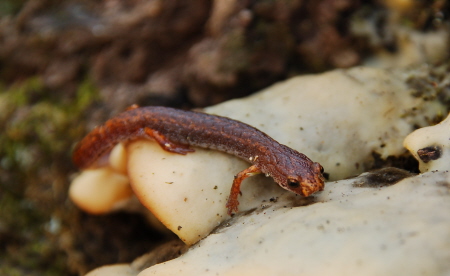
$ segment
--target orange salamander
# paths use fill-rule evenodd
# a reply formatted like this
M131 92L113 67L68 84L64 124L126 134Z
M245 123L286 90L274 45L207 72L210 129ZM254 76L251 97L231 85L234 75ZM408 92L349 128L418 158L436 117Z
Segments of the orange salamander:
M283 188L305 197L322 190L324 186L323 167L318 163L311 161L307 156L279 143L264 133L249 125L229 118L192 111L187 111L166 107L151 106L147 107L135 107L126 111L107 121L104 125L97 127L88 134L76 147L73 154L73 161L76 166L83 169L94 165L96 160L108 152L119 142L126 142L138 139L153 139L166 151L184 155L194 151L191 146L217 150L234 155L252 164L250 167L238 173L234 179L226 206L230 215L238 210L238 196L240 192L240 185L244 179L255 174L263 173L271 177Z

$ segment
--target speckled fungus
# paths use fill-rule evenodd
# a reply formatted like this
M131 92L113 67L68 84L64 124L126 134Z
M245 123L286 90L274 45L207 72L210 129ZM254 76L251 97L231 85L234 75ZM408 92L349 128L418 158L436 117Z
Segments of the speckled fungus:
M419 168L421 172L440 170L450 170L450 139L449 141L450 133L450 114L445 120L435 126L425 127L417 130L407 136L404 142L404 146L408 149L419 162Z
M320 203L307 205L300 208L284 208L285 201L281 199L263 212L254 212L236 219L230 227L222 227L214 235L210 235L181 256L165 263L155 265L141 272L138 276L163 275L228 275L256 275L260 276L279 275L293 276L300 275L434 275L450 275L450 211L450 172L430 173L408 178L392 185L370 186L355 187L355 183L364 183L364 177L338 181L331 185L327 185L317 199Z
M196 152L187 156L168 153L154 142L141 140L132 143L127 147L129 164L128 169L133 189L139 199L162 223L176 234L187 244L193 244L208 234L224 220L229 217L226 213L226 204L234 174L247 167L247 163L235 157L223 153L196 148ZM283 194L284 190L273 184L271 179L261 177L248 178L242 188L243 195L240 199L240 210L246 210L258 207L263 201ZM265 186L261 181L267 181Z

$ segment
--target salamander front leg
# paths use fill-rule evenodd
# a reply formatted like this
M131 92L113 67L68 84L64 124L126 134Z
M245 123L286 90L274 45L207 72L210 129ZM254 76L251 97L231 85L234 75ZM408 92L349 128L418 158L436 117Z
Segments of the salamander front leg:
M233 182L228 200L226 206L228 210L227 214L231 216L234 213L238 211L238 204L239 206L238 196L240 193L240 188L242 181L248 177L261 173L260 169L255 165L252 165L252 166L238 173L235 177Z
M169 152L185 155L188 153L196 151L195 150L185 145L174 143L171 141L169 139L159 132L150 128L146 127L144 129L145 134L151 137L165 150Z

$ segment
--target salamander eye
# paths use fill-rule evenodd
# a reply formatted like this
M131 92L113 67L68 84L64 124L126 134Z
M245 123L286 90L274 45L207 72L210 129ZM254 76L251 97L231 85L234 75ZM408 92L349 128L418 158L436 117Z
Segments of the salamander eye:
M318 168L320 172L322 175L324 172L324 168L318 163L314 163L313 166L316 171L317 171Z
M291 188L298 188L300 185L298 181L293 180L289 180L288 182L288 186Z

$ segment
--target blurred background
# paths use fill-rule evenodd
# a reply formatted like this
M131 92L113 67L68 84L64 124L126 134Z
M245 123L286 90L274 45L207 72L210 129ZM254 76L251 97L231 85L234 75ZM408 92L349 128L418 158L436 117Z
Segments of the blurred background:
M450 5L448 1L402 0L239 0L188 0L0 0L0 158L0 275L81 275L100 265L130 261L172 238L153 229L139 215L119 212L101 216L93 216L80 211L67 197L67 190L76 170L71 161L71 149L91 128L133 104L171 106L181 108L198 108L245 96L292 76L360 65L391 67L413 66L417 64L449 64L449 27Z

